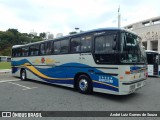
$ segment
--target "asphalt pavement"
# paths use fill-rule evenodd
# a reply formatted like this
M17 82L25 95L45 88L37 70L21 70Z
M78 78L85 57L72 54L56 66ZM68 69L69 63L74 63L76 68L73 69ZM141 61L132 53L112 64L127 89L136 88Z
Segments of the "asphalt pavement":
M32 80L22 81L18 78L12 77L11 73L9 72L7 73L0 74L0 111L160 111L160 78L156 78L154 77L148 78L146 85L141 89L132 94L123 96L112 95L99 93L94 93L90 95L86 95L79 93L75 90L71 88L63 87L49 84ZM88 117L87 119L95 120L100 119L98 118L90 118ZM75 120L78 119L85 119L87 118L80 117L82 118L74 118ZM68 119L69 120L71 118L63 118L64 120ZM123 118L123 120L128 120L128 118ZM117 119L115 118L107 118L107 119ZM132 120L136 119L132 117L131 120ZM145 118L139 118L143 120L144 119L145 120ZM101 119L106 119L106 118L99 118ZM153 118L157 120L159 119L157 118ZM61 118L56 118L59 119L63 119ZM149 119L151 120L151 118L147 118ZM49 119L51 118L46 118Z

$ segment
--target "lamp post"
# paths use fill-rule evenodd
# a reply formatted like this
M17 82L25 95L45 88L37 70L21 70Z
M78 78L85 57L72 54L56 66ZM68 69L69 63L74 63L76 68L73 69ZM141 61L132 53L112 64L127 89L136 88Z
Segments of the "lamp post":
M121 26L121 16L120 11L120 7L119 5L118 12L118 28L122 27Z

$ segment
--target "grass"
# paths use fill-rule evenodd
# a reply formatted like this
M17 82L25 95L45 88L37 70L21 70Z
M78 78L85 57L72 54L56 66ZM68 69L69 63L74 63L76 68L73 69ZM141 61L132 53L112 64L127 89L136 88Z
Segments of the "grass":
M11 63L9 62L0 62L0 70L3 69L10 69L11 67Z

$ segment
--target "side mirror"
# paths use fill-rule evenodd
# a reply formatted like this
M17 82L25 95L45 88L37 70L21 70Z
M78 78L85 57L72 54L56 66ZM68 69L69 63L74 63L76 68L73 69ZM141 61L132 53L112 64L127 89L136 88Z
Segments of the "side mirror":
M117 35L114 35L114 37L112 45L112 49L115 50L116 50L117 42Z

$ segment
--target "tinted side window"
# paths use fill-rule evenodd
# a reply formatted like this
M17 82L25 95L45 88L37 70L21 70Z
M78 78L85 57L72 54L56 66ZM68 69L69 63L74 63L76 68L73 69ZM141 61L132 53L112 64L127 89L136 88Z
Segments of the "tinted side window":
M147 53L147 58L148 64L153 64L153 56L154 58L153 54L151 54Z
M80 52L81 50L81 48L80 37L76 37L78 38L72 38L71 41L71 52Z
M90 36L85 36L81 38L81 51L83 52L87 52L91 51L92 39L92 37Z
M95 42L95 53L110 53L114 51L113 49L114 35L105 35L107 36L102 36L96 37Z
M54 51L53 49L54 54L59 54L60 52L60 41L55 41L54 44Z
M39 45L37 44L38 45L34 45L30 46L30 54L31 56L35 56L39 55Z
M22 47L22 56L28 56L29 54L29 47Z
M69 44L69 40L64 40L60 41L60 53L68 53Z
M16 49L12 49L12 57L16 57Z
M52 42L46 42L45 45L45 53L47 54L51 54L52 50Z
M114 50L116 46L116 42L115 38L116 34L109 34L107 35L99 36L95 38L95 56L94 54L95 58L95 61L98 63L114 63L116 59L115 57Z
M45 54L45 45L46 44L42 43L40 45L40 54L43 55Z
M13 48L12 55L14 57L20 57L21 55L22 49L20 48L15 48L14 50Z

